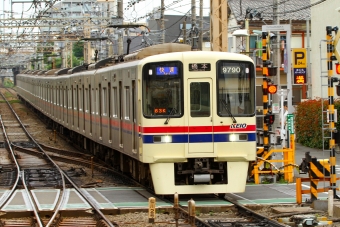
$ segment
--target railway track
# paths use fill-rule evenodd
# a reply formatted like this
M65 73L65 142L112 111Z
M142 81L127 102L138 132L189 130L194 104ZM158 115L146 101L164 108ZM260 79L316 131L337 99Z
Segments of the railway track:
M8 142L16 153L19 153L15 156L25 157L28 155L33 155L36 157L46 156L50 157L53 162L70 163L81 165L87 168L92 168L110 177L117 177L120 173L111 167L107 167L104 163L88 155L47 146L40 144L31 142L31 140L26 138L25 140L21 141ZM239 218L226 220L218 219L212 215L211 217L202 219L196 216L185 207L180 206L174 202L167 200L174 205L173 211L176 215L177 219L175 220L182 226L205 226L219 226L252 226L256 225L263 226L284 226L262 216L260 216L255 212L250 210L239 204L234 203L235 209ZM42 216L41 220L42 226L125 226L114 222L114 218L110 221L105 218L100 217L100 213L92 216L78 218L72 217L64 217L58 213L57 209L55 209L56 216L52 220ZM68 186L77 188L76 183L72 184L72 177L81 174L81 169L72 169L66 170L62 170ZM135 184L132 179L126 176L120 176L121 178L122 185ZM169 224L170 227L177 223L172 222L162 223L160 224ZM140 194L148 199L151 193L144 194L146 195ZM31 223L32 219L28 218L26 223ZM12 166L8 165L8 172L10 171ZM90 200L85 199L90 204L92 204ZM24 222L21 220L17 222Z
M6 146L10 152L12 161L15 163L16 169L16 179L11 188L10 192L0 203L0 209L10 199L14 192L19 186L19 181L20 179L25 190L34 213L34 217L31 221L36 223L38 227L55 225L55 223L62 223L60 215L58 216L61 205L66 198L65 193L65 178L92 207L94 211L95 215L91 215L93 220L97 220L100 226L114 226L86 196L75 183L49 156L39 145L29 133L3 94L1 92L1 97L6 102L1 102L1 115L0 120L2 128L2 133L5 139ZM30 191L31 188L61 187L62 184L62 193L60 193L59 199L53 213L52 217L45 223L39 214L36 201ZM14 150L13 144L25 144L30 143L32 146L38 148L40 152L36 155L29 154L22 152L20 153ZM5 115L5 119L1 118ZM39 184L34 183L39 181ZM10 129L8 133L7 129Z
M30 171L35 168L37 171L42 170L42 165L44 169L48 166L47 160L40 160L39 164L32 167L29 165L33 162L28 157L24 157L19 163L20 156L13 150L11 145L10 138L6 130L7 125L5 125L5 121L0 116L0 121L2 128L2 132L5 138L5 143L6 141L12 160L15 164L16 168L16 180L14 181L9 194L0 201L0 207L1 209L8 200L13 196L14 192L19 186L20 179L27 195L30 204L33 210L35 220L38 226L43 226L43 222L41 218L38 213L37 206L31 193L29 189L32 185L31 183L37 179L32 178L32 175L30 175ZM9 115L7 110L6 114L7 116L6 120L11 119L11 123L13 118L8 117ZM1 109L3 110L5 109L3 104L1 104ZM1 96L5 99L2 93ZM28 175L27 171L29 172ZM9 106L8 102L7 103Z
M230 226L238 224L238 226L249 226L249 224L261 226L281 227L285 226L275 221L257 213L226 196L222 198L220 197L216 199L218 199L227 201L233 204L235 211L239 217L236 219L217 219L213 218L209 219L201 219L191 214L189 210L185 207L176 204L176 199L174 199L174 202L169 199L165 199L168 203L173 204L174 209L174 213L178 213L177 214L178 219L187 220L184 222L191 222L196 226L204 226L219 227ZM135 186L144 187L126 176L123 175L117 171L110 167L106 167L99 163L89 161L89 155L85 154L81 155L77 152L74 152L55 148L44 145L40 145L49 153L49 155L53 160L62 162L73 163L87 167L93 166L95 170L106 174L111 177L116 177L115 181L120 181L126 186L128 185L132 187ZM156 195L152 195L150 190L147 194L140 194L148 200L150 195L156 197ZM30 149L17 147L17 149L28 150L32 150ZM119 175L120 180L118 180L117 175ZM136 192L138 193L142 192L137 190Z

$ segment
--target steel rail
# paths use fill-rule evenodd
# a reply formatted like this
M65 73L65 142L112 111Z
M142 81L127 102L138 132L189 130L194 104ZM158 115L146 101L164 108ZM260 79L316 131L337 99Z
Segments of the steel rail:
M44 153L49 160L58 170L61 176L62 181L63 185L63 193L60 193L59 201L53 215L50 220L46 226L50 226L58 214L60 210L63 199L65 199L66 190L66 186L63 172L62 171L59 167L44 151L40 146L38 142L33 138L24 125L10 104L2 93L0 92L1 95L13 113L20 124L22 128L26 134L31 140L34 143L40 148L40 151ZM10 148L11 146L11 144L8 138L8 144ZM37 218L38 221L39 217L39 215ZM24 178L21 179L24 181ZM13 154L14 156L14 151Z
M106 223L107 224L111 227L114 227L118 225L111 224L113 223L108 219L106 217L100 210L101 209L98 209L94 203L89 199L88 198L72 180L72 179L68 177L66 173L63 171L65 177L72 185L77 191L79 193L83 196L83 197L95 210L103 219Z
M3 134L6 140L6 142L11 153L13 161L15 162L17 169L17 177L15 183L14 183L12 188L7 196L5 196L3 201L0 206L2 208L5 203L13 196L14 192L18 185L19 179L20 177L22 182L22 183L28 196L29 201L33 210L37 223L39 227L43 227L44 226L42 221L38 213L37 206L36 202L32 200L32 196L28 189L26 184L25 181L24 174L20 167L19 163L18 163L13 150L6 131L2 118L0 115L0 119L3 131ZM7 100L5 98L1 92L2 96L7 103L8 104Z
M2 127L3 133L4 136L12 157L12 159L15 163L17 170L17 176L15 182L8 195L9 196L3 196L1 200L0 201L0 208L1 210L6 202L7 204L7 202L13 194L15 190L17 187L19 180L21 176L20 177L20 172L21 172L19 164L16 159L15 156L15 155L8 137L4 125L1 115L0 116L0 122Z
M1 92L2 96L5 100L9 106L15 116L20 123L26 134L36 145L39 148L40 152L44 153L44 154L49 161L55 165L58 170L61 174L63 185L63 192L64 193L60 194L61 198L55 210L53 215L46 226L47 227L52 226L53 222L60 210L61 206L66 198L65 194L66 192L65 187L66 189L65 182L65 177L72 185L82 196L95 210L110 227L112 227L117 226L112 224L110 220L106 218L106 217L96 206L92 201L87 198L87 197L78 187L67 175L58 165L44 150L40 145L31 135L25 127L16 113L9 103L3 95Z
M225 196L225 200L235 205L236 207L240 212L241 213L245 214L248 216L251 214L252 217L260 221L262 222L260 223L266 223L267 226L274 227L286 227L286 225L278 222L267 217L257 213L250 209L244 206L238 202L231 198L226 195Z
M25 183L24 171L22 171L21 176L23 185L26 192L28 196L29 201L31 205L35 216L39 226L42 227L44 227L43 221L41 219L38 212L37 205L36 201L33 198L32 200L33 195L32 194L28 188L26 182Z

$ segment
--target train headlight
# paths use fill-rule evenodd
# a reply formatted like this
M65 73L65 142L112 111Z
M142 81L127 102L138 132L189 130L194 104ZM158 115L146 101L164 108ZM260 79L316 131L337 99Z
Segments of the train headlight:
M230 134L229 139L231 142L235 142L237 137L238 136L234 134Z
M154 143L171 143L172 141L172 136L170 135L158 135L153 137Z

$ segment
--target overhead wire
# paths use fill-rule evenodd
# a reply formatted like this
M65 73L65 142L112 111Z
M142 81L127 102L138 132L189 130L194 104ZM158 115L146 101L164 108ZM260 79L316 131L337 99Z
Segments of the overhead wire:
M328 0L319 0L318 2L312 3L306 6L304 6L291 10L286 11L286 10L279 12L274 13L277 15L286 14L287 14L301 11L312 7L327 1ZM251 8L256 10L265 9L260 12L260 13L264 14L267 16L272 16L275 14L272 12L265 12L267 9L268 11L272 9L271 7L275 6L277 4L270 4L268 5L262 6L253 8ZM278 2L278 5L287 4L285 3L292 1L290 0L283 0L285 1Z
M37 0L33 0L31 6L26 11L26 12L34 8L35 21L32 23L35 25L41 24L41 18L47 11L53 7L58 0L52 0L49 2L42 1ZM296 12L313 7L314 6L327 1L328 0L320 0L307 6L300 7L289 11L278 12L277 14L287 14ZM178 23L178 21L182 19L188 15L191 10L191 8L188 12L184 13L182 17L174 23L166 27L165 29L157 31L159 33L164 31L165 32L172 27ZM181 13L180 11L174 8L170 8L174 5L178 5L177 4L182 1L176 1L166 5L164 8L168 10L172 10ZM153 16L157 13L159 13L160 9L146 14L145 16L137 18L138 19L144 19ZM144 8L139 9L139 11L149 8L152 3L154 2L150 1L151 2L145 2ZM29 29L24 28L22 34L32 33L33 28ZM290 2L292 0L285 0L278 3L280 5L285 4ZM173 35L165 34L168 37L178 37ZM265 15L273 15L273 13L266 12ZM266 8L271 8L269 7L274 5L272 4L266 6ZM257 9L264 9L264 6L256 8ZM17 31L17 36L19 36L19 28ZM203 20L203 23L210 24L204 20ZM188 3L183 5L186 6L192 3ZM24 23L20 20L20 24ZM24 20L23 16L20 18ZM126 17L126 14L123 15ZM182 33L180 32L179 36ZM201 19L196 19L199 20Z

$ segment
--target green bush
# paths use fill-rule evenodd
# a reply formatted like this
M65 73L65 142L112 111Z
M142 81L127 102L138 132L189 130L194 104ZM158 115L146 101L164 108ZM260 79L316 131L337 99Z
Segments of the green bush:
M322 124L324 124L324 128L328 128L326 112L328 108L328 100L323 100L323 105L324 111L321 110L322 106L321 99L317 99L313 100L309 100L302 102L296 106L295 113L294 113L296 141L301 144L308 147L322 149L324 144L325 149L329 149L329 138L326 138L323 141L322 130ZM335 108L340 115L340 100L334 100L334 110ZM330 130L324 130L324 137L330 137ZM340 133L340 122L336 123L335 122L335 126Z
M305 146L313 148L322 148L323 141L322 136L322 119L321 115L322 111L321 110L322 104L320 99L316 100L309 100L302 102L298 104L295 110L295 130L297 142Z
M3 84L4 87L9 88L13 88L14 87L14 83L13 80L12 80L9 78L5 78Z

